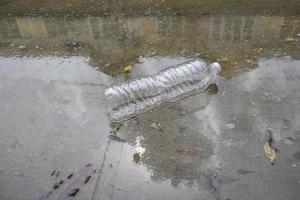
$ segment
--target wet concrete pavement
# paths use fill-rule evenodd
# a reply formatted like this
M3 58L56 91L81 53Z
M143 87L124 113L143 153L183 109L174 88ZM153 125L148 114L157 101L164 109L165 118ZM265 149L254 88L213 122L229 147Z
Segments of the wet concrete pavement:
M51 188L54 182L89 163L98 167L99 171L74 199L250 199L295 199L299 196L300 176L299 144L300 138L300 78L300 18L296 16L251 16L219 15L215 16L111 17L49 18L37 17L9 17L0 19L0 164L0 199L37 199ZM194 57L201 57L209 62L218 61L223 65L218 94L202 93L144 114L126 122L116 133L124 142L112 140L108 137L111 129L106 113L106 103L102 91L112 83L118 83L128 79L153 74L166 67ZM276 146L279 150L275 165L271 165L264 153L265 133L267 129L272 130ZM163 122L162 131L151 128L153 121ZM133 64L132 72L127 74L122 73L122 66ZM60 177L49 176L54 169L61 171ZM141 157L133 158L137 152Z

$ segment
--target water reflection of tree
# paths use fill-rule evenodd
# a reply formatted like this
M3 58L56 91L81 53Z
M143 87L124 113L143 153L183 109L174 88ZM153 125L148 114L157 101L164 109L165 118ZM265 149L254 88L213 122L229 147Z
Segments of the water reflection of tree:
M26 46L26 50L31 56L50 55L57 51L61 55L67 55L71 52L64 47L64 42L70 38L80 42L82 46L72 53L79 55L89 56L91 65L99 68L106 73L113 74L120 73L122 65L135 64L140 56L157 55L161 56L174 55L194 56L198 54L204 55L211 61L218 59L223 60L224 74L229 77L227 71L234 72L245 70L250 67L249 62L256 63L257 59L282 52L287 53L294 57L299 58L299 45L291 45L285 41L287 37L296 37L300 29L299 17L265 16L206 16L200 17L184 16L134 17L129 18L123 17L92 17L70 18L14 17L0 19L0 47L1 53L6 52L20 54L19 46ZM254 49L263 49L258 51Z
M201 175L201 165L208 160L212 152L212 147L210 142L201 132L195 122L195 117L194 112L204 108L209 103L210 95L206 93L197 95L182 101L163 106L140 116L135 120L126 121L125 127L120 133L122 137L126 137L131 141L132 145L137 147L137 149L144 149L142 156L142 164L146 166L152 173L152 179L155 181L170 180L173 186L177 186L180 182L191 183ZM159 121L163 123L163 129L162 131L151 128L152 121Z

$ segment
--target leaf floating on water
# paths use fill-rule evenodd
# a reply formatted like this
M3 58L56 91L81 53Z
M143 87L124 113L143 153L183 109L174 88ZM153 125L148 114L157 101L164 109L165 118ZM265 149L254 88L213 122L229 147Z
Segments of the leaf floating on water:
M161 122L155 121L150 125L150 127L158 130L162 130L163 125L162 124Z
M139 153L135 153L134 155L133 153L133 159L135 163L138 163L140 161L140 157L141 158Z
M276 153L274 149L270 146L268 142L266 142L264 146L264 150L266 155L269 159L272 164L273 164L276 158Z
M264 145L264 149L265 153L269 160L270 160L271 164L273 164L276 158L276 149L272 146L273 140L273 138L270 130L267 130L266 137L267 140L265 144Z
M123 72L128 73L131 71L132 67L132 65L128 65L123 68Z

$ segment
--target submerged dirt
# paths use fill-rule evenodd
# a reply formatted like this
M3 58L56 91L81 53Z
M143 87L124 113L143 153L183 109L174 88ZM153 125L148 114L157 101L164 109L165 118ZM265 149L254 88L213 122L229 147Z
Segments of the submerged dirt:
M300 10L300 4L298 0L254 0L250 1L246 0L222 0L223 1L215 0L150 0L87 0L83 1L73 0L54 0L50 1L44 0L1 0L0 14L5 16L10 15L33 15L54 16L52 15L69 16L89 15L98 16L123 15L131 16L150 15L185 15L189 14L197 15L220 14L273 14L271 15L285 14L289 15L294 14L299 14Z
M249 199L298 199L300 179L299 173L300 109L299 99L300 95L300 17L292 14L294 1L279 2L291 8L281 9L290 15L267 15L223 14L203 16L188 15L176 16L107 16L53 17L13 16L0 18L0 186L0 199L37 199L51 188L55 182L90 163L99 169L86 186L81 188L75 199ZM114 135L109 137L112 128L106 116L107 103L102 92L111 84L155 73L167 67L197 56L209 62L220 62L222 67L217 94L202 93L175 103L164 106L125 122ZM268 128L272 131L274 142L279 151L275 166L270 164L264 153L265 132ZM31 1L22 8L34 12L41 5L46 5L45 10L53 8L55 4ZM123 67L132 64L131 73L123 73ZM17 4L5 3L3 8L13 9ZM53 170L61 171L59 177L49 176ZM59 1L62 11L67 8L63 4L69 1ZM269 11L276 11L279 5L275 4ZM152 126L154 122L161 123L159 128ZM191 1L184 1L181 9ZM236 9L243 13L239 5ZM31 10L28 5L34 5Z

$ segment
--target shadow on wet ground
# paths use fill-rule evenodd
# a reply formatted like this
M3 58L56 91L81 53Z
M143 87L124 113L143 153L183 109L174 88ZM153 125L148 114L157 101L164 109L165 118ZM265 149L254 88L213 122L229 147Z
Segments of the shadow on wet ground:
M0 199L37 199L52 186L54 182L91 162L100 170L74 198L79 199L267 199L296 199L299 195L300 178L299 174L300 106L299 102L300 94L300 16L275 16L214 15L208 16L90 17L68 18L42 17L4 17L0 19L0 166ZM221 62L223 69L221 74L218 94L202 93L169 105L161 107L125 122L116 133L120 140L116 141L109 138L111 128L106 115L106 104L103 92L110 84L155 73L171 65L199 56L209 62ZM280 150L275 166L270 164L263 151L265 129L271 129L274 134L274 140ZM130 64L134 67L129 74L123 74L123 67ZM55 169L61 172L60 177L51 177L50 173ZM155 129L154 122L162 123L161 129Z

